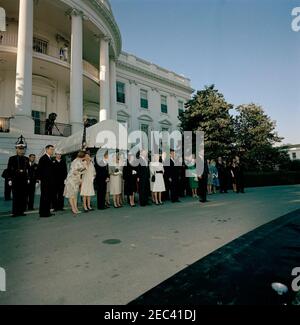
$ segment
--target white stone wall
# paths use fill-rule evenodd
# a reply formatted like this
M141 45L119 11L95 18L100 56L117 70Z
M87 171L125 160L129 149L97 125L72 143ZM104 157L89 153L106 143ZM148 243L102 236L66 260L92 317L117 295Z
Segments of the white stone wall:
M14 105L15 97L15 71L11 70L1 70L1 67L0 70L0 116L3 117L11 117L13 114L15 110L15 103Z
M50 113L54 112L58 114L57 123L63 123L68 124L69 120L68 89L69 85L66 84L62 81L58 80L54 80L39 76L33 75L33 86L32 90L34 95L44 96L47 97L47 108L46 117ZM14 115L15 109L15 71L4 71L0 69L0 117L10 117Z

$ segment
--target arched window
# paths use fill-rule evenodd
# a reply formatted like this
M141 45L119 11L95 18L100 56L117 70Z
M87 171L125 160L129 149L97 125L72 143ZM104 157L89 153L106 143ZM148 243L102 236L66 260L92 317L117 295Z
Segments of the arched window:
M6 15L5 11L1 6L0 8L0 31L6 31Z

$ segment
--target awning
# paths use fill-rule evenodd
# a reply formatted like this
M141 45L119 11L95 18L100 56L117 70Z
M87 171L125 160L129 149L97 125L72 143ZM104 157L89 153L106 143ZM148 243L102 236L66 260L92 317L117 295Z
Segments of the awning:
M86 140L88 148L101 148L104 146L107 148L114 149L127 150L127 129L121 124L114 120L107 120L96 124L86 129ZM55 145L55 150L60 151L64 154L72 153L80 150L82 145L83 131L74 134L67 138L63 139Z

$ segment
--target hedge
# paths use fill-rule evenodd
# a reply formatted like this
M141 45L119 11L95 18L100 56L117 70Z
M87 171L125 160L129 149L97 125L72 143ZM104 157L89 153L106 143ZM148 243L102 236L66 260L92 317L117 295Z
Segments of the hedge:
M275 171L271 172L249 172L245 173L245 186L248 187L271 186L282 185L291 185L300 184L300 171Z

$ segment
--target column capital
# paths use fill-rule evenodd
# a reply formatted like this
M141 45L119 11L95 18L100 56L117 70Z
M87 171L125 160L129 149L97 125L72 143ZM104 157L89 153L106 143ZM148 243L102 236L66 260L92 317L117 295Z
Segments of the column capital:
M105 37L101 37L101 41L105 41L106 42L111 43L112 39L107 35L103 36Z
M67 10L65 14L70 17L73 16L77 16L75 17L79 16L83 18L84 16L84 15L83 11L81 11L75 8L69 8L71 9Z

